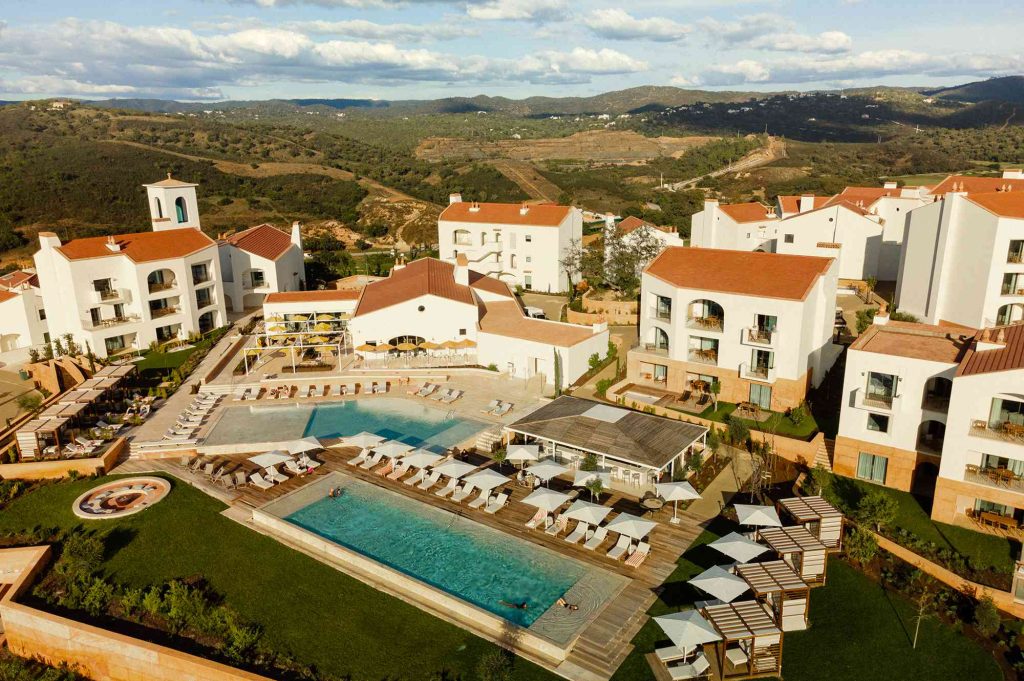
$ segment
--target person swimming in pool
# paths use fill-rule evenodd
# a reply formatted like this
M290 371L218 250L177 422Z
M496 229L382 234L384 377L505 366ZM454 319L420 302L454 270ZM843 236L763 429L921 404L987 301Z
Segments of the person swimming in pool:
M330 498L337 498L341 496L342 492L341 488L332 487L329 491L328 496Z
M571 604L566 601L564 597L560 597L556 602L556 604L571 611L575 611L579 609L579 606L576 604Z
M528 602L524 601L520 603L511 603L504 600L500 600L499 603L503 606L521 610L527 610L529 606L528 607Z

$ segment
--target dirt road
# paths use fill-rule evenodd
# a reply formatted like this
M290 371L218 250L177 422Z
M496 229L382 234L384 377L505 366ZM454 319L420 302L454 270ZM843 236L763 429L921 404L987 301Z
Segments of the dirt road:
M675 191L692 188L704 177L718 177L729 173L746 171L786 157L786 146L784 138L770 137L768 145L750 152L738 161L709 173L680 182L665 184L664 189Z
M556 202L561 194L561 189L551 182L537 171L530 163L523 161L502 160L493 162L492 166L519 186L532 200L542 202Z

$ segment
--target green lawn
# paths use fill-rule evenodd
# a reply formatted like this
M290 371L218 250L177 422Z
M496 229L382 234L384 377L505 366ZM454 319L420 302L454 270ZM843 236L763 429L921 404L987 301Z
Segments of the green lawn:
M180 367L190 355L194 352L196 348L188 348L188 349L165 353L161 352L150 352L145 355L141 361L136 364L140 373L153 370L158 370L162 372L167 372L173 369Z
M796 425L782 413L770 412L770 415L766 421L760 423L752 420L735 417L744 424L753 432L763 431L768 432L774 431L777 435L804 440L810 439L817 431L818 427L813 416L808 413L800 424ZM736 408L736 404L718 400L717 409L711 406L698 415L702 418L724 423L727 416L731 415Z
M111 532L108 544L111 548L104 567L114 581L139 586L200 574L244 618L263 627L265 641L275 650L291 653L297 660L337 676L360 680L440 678L436 674L475 679L478 660L494 646L455 626L450 625L220 515L223 504L172 478L175 487L167 499L143 513L123 519L89 523L88 527ZM71 512L71 503L79 494L97 484L94 479L45 486L17 500L0 513L0 532L72 526L79 522ZM524 681L555 679L553 674L517 658L513 678Z

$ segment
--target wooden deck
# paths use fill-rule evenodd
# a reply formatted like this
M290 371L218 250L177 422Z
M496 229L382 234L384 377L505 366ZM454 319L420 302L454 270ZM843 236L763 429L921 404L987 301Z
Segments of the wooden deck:
M515 469L510 465L501 468L485 457L473 453L467 460L481 467L491 467L511 477L508 484L496 490L510 492L510 503L504 509L493 515L439 498L432 491L424 491L346 464L359 451L355 448L337 447L324 450L314 456L324 463L312 474L294 477L268 490L247 486L232 491L214 484L213 488L234 507L248 509L259 507L335 470L453 512L581 561L626 576L631 581L580 634L566 662L565 676L581 679L608 679L632 650L631 640L647 620L646 612L656 599L654 591L676 569L676 561L703 529L697 520L680 511L680 524L670 524L671 505L647 517L659 523L647 538L653 550L647 560L637 568L627 567L624 562L607 558L606 553L614 544L614 536L593 552L563 541L564 533L554 538L542 531L526 529L525 524L536 512L535 508L521 502L532 490L514 484ZM642 515L646 512L635 499L617 492L603 493L601 501L616 511ZM172 465L174 474L202 487L212 485L203 474L191 474L175 460ZM231 470L248 466L245 456L220 456L207 458ZM550 487L566 492L571 490L570 481L555 478ZM581 498L587 499L590 494L583 489Z

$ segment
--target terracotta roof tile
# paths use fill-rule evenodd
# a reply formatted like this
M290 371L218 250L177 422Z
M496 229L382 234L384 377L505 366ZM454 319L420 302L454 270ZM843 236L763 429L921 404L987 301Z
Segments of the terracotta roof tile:
M197 187L197 184L181 181L173 178L169 172L166 179L154 183L142 185L146 187L164 187L169 188L192 187Z
M70 260L119 256L127 257L137 263L184 257L215 245L214 241L200 231L192 228L114 235L114 242L120 247L120 251L112 251L107 247L108 237L94 237L71 240L56 249Z
M290 235L268 224L263 224L238 232L223 240L224 242L257 256L270 260L276 260L280 257L290 248L292 244Z
M823 257L682 247L671 247L666 249L646 268L645 272L679 288L795 300L804 300L818 278L828 271L834 259Z
M803 195L779 195L777 198L781 205L784 213L789 214L800 213L800 200ZM823 196L813 196L813 201L812 208L818 208L823 207L833 197Z
M450 205L442 212L438 219L457 222L558 227L567 218L573 209L568 206L549 204L527 205L525 214L522 213L523 204L458 202ZM475 205L479 210L472 210Z
M978 331L974 340L982 339L987 332L989 338L995 340L1001 331L1004 336L1004 343L1002 347L994 349L980 351L973 347L969 349L959 366L956 375L964 376L1013 370L1024 369L1024 323L1017 323L1013 325Z
M1009 187L1013 191L1024 191L1024 180L998 177L978 177L958 175L951 175L932 188L931 193L935 195L941 195L953 191L960 191L970 194L1002 191L1004 187Z
M861 187L846 187L843 191L829 199L826 205L831 205L836 203L847 202L864 208L868 208L882 198L900 198L903 191L899 188Z
M481 332L562 347L570 347L589 339L594 335L593 329L589 327L526 317L517 301L488 302L483 304L483 313L479 323Z
M13 299L17 298L19 294L4 290L0 290L0 303L6 302Z
M1019 191L992 192L968 194L967 199L999 216L1024 219L1024 190Z
M38 288L39 282L36 274L20 270L19 270L0 276L0 288L7 289L17 288L27 283L28 284Z
M476 304L469 287L457 284L454 277L454 265L433 258L424 258L412 262L399 269L393 269L389 278L366 285L355 311L354 316L367 314L424 295L433 295L469 305Z
M641 219L635 216L628 216L617 224L617 230L623 234L628 234L640 228L645 226L651 229L667 233L676 233L675 228L667 226L660 226Z
M880 354L954 364L958 362L967 350L975 330L962 327L956 328L923 324L890 321L884 325L872 325L853 342L849 349Z
M267 294L264 301L265 304L299 302L318 302L355 301L359 299L362 291L355 289L341 290L328 289L319 290L284 292L276 292Z
M719 209L737 223L745 223L762 221L767 220L775 220L779 218L774 214L773 209L758 202L749 202L751 203L731 204L726 204L720 205Z
M471 270L468 273L469 286L474 289L478 289L511 298L515 297L507 283Z

